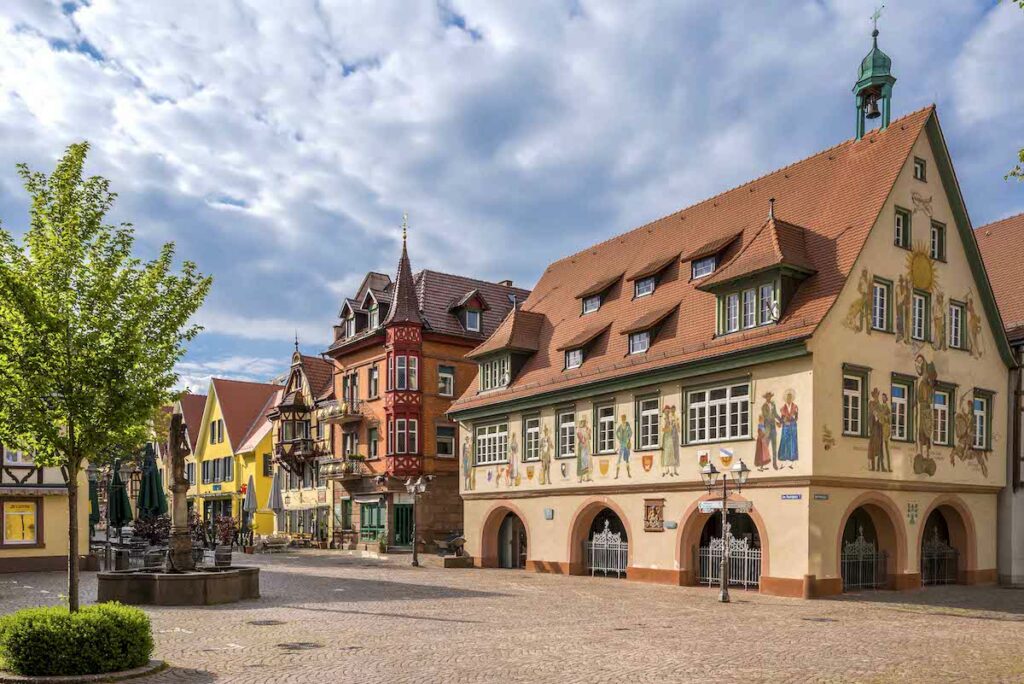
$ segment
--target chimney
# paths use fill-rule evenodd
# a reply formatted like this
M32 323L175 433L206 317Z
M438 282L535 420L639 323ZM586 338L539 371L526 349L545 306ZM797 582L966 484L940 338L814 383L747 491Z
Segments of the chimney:
M507 280L503 280L498 283L501 286L511 288L513 285L513 281L510 279L505 279Z

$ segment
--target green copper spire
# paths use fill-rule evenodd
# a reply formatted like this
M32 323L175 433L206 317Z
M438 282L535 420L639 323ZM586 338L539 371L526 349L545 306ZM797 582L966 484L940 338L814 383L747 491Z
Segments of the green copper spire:
M857 125L856 136L858 140L862 138L865 132L866 119L881 118L881 130L887 129L891 118L891 99L892 87L896 80L891 73L892 59L878 47L878 32L877 24L883 5L871 16L875 26L872 32L873 44L871 49L860 64L858 79L853 89L855 96L857 116L856 121Z

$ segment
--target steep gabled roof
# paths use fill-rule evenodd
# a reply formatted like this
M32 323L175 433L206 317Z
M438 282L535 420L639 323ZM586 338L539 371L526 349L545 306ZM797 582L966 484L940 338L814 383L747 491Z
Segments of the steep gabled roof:
M332 386L333 382L333 365L329 362L317 356L301 355L301 361L304 373L310 385L311 396L315 399L320 397L324 392Z
M419 311L420 308L405 241L404 239L394 287L393 302L383 323L384 327L398 323L410 323L421 324L425 323Z
M466 358L478 358L500 350L527 352L536 352L539 348L539 333L543 317L536 313L513 309L498 327L496 331L480 346L466 354Z
M507 388L479 394L476 381L451 408L456 413L700 361L727 354L758 351L809 337L832 307L915 144L935 116L931 106L894 121L886 130L874 130L859 141L852 139L714 197L559 260L548 267L521 310L542 316L538 352L529 358ZM762 247L749 244L761 235L769 253L816 271L799 285L778 324L746 332L716 337L717 308L715 295L697 289L703 280L693 281L673 266L667 267L653 295L633 299L630 292L611 291L599 310L582 317L576 296L582 285L608 278L611 265L633 276L666 258L697 253L716 243L728 245L729 251L759 253ZM608 341L578 372L564 373L560 342L604 322L612 325ZM663 318L661 331L647 354L628 355L628 335L619 334L647 315L656 318L674 305L679 314ZM785 216L763 237L770 198L777 198L778 215Z
M179 402L183 419L185 423L190 446L194 450L202 424L203 415L207 399L207 395L187 393L180 397Z
M1008 337L1014 342L1024 340L1024 291L1022 259L1024 252L1024 213L986 225L977 229L975 235L989 277Z
M214 378L211 382L221 409L229 442L233 450L237 450L257 418L262 417L267 402L280 389L278 385Z
M266 435L272 428L273 424L267 417L270 410L280 402L280 398L283 393L283 389L279 389L269 395L266 402L253 421L242 440L240 446L236 449L236 453L244 453L254 450Z

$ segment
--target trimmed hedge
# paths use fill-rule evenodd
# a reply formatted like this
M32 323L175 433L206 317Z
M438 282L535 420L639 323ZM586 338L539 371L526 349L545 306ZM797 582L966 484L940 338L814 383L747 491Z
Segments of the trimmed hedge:
M76 614L63 607L46 607L25 609L0 618L0 667L20 675L45 676L61 676L108 673L132 669L147 665L154 647L149 617L140 609L113 602L82 607Z

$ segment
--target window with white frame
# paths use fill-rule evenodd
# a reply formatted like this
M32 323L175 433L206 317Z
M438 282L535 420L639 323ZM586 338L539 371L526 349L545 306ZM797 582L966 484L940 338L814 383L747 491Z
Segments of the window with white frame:
M964 305L959 303L950 303L948 314L949 318L947 327L948 343L948 347L956 349L963 349L965 337L964 332Z
M597 436L596 443L597 453L611 453L615 451L615 408L614 404L605 404L597 407L596 414Z
M455 438L456 428L452 426L437 426L435 442L436 444L436 453L438 457L454 457L455 453Z
M345 333L346 337L353 337L356 333L356 322L354 317L351 316L345 319Z
M378 327L380 322L379 315L379 306L373 306L369 311L369 328L374 329Z
M872 312L871 323L872 329L886 332L889 328L890 286L888 282L877 280L873 282L872 299Z
M593 295L583 298L582 307L582 314L589 314L598 311L601 305L601 294Z
M523 450L523 461L532 461L539 460L540 456L539 450L540 440L540 418L537 416L524 419Z
M739 310L740 306L739 295L734 293L727 296L725 302L724 325L726 332L734 332L739 330L740 324Z
M737 384L690 391L687 398L688 410L688 442L693 443L710 442L748 438L750 434L750 383Z
M372 398L379 396L379 371L378 366L375 364L368 368L368 396Z
M454 396L455 390L455 367L440 364L438 372L438 391L439 395L449 397Z
M917 180L922 181L926 181L926 160L915 156L913 163L913 177Z
M583 348L569 349L565 353L565 369L573 369L581 367L583 362Z
M778 315L778 307L777 292L774 283L766 283L759 286L759 307L760 311L759 324L764 325L770 324L776 322Z
M476 427L476 464L480 465L507 462L507 448L508 426L504 422Z
M910 411L910 399L913 388L909 383L901 382L893 382L891 386L891 436L892 440L908 441L910 433L909 425Z
M650 397L637 400L638 429L637 434L637 449L651 449L659 447L660 443L660 402L658 397Z
M646 353L650 347L650 331L645 330L629 334L629 354L637 354Z
M930 231L930 254L932 259L944 261L946 257L946 228L944 224L932 221Z
M655 290L656 280L654 276L650 276L648 277L642 278L635 281L635 298L636 298L652 294Z
M414 391L418 390L418 357L409 355L408 358L408 388Z
M901 208L896 208L894 216L894 244L899 247L906 249L910 249L911 245L910 222L910 212Z
M404 355L395 356L395 390L406 390L408 387L408 358Z
M714 255L697 259L692 262L692 279L697 279L708 276L715 270L716 264L716 257Z
M940 445L950 445L949 415L951 400L951 392L944 390L938 390L934 392L933 407L933 433L932 438L933 444Z
M973 446L976 449L984 450L988 448L989 426L989 401L987 397L975 395L973 402L974 433Z
M749 289L742 292L742 328L749 328L755 327L757 323L756 315L757 311L757 293L755 289Z
M477 332L481 332L481 313L479 310L471 309L467 309L464 313L465 326L468 331Z
M407 452L408 448L406 419L400 418L395 420L395 453L403 454Z
M418 419L409 418L407 422L408 446L408 453L413 454L419 454L418 433Z
M481 381L481 386L483 390L487 390L505 387L509 381L509 356L499 356L480 363L481 369L480 373Z
M570 409L559 412L557 417L558 427L558 450L557 457L562 458L571 457L575 456L576 441L575 413L574 409Z
M911 334L913 339L923 341L928 340L929 324L929 306L928 297L923 294L914 292L912 302L912 319Z
M863 376L855 374L843 374L843 401L842 405L843 415L843 435L862 435L862 415L864 383Z

